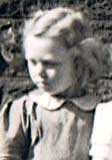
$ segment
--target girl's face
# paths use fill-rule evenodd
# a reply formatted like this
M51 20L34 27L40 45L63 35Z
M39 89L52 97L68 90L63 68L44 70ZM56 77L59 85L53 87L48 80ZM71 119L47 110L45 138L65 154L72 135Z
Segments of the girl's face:
M38 87L38 88L42 89L47 92L48 92L53 95L54 95L67 89L73 85L74 83L74 72L73 59L70 53L67 53L66 49L62 48L58 45L59 46L56 46L49 40L40 39L36 37L31 36L27 39L25 49L26 56L26 59L28 63L28 67L30 76L32 80Z

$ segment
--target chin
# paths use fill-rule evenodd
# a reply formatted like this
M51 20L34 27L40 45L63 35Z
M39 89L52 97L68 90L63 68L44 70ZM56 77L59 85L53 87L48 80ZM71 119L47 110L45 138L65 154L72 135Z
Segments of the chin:
M56 95L57 94L56 90L45 89L45 92L47 92L52 96Z
M54 96L55 96L64 91L60 90L55 90L57 89L50 91L47 92L51 95Z

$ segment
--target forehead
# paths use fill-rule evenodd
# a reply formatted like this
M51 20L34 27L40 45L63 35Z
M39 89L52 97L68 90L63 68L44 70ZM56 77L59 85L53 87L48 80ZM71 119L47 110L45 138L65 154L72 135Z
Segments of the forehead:
M50 39L46 39L38 38L34 36L30 36L32 35L28 36L26 40L25 41L25 58L28 59L34 58L39 59L43 58L48 59L56 58L57 60L69 58L70 57L70 53L67 53L66 48L62 47L58 42L52 42L54 41Z

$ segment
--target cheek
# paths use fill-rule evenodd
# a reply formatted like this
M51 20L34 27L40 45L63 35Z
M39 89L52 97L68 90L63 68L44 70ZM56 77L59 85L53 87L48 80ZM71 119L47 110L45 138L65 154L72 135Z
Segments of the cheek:
M46 73L50 79L56 78L55 77L57 74L57 70L55 69L49 69L45 71L47 72Z
M73 76L74 72L72 67L74 67L69 64L65 66L63 72L63 74L65 81L72 81L73 80Z
M34 66L31 65L33 64L28 63L28 70L31 77L33 77L35 74L36 70Z

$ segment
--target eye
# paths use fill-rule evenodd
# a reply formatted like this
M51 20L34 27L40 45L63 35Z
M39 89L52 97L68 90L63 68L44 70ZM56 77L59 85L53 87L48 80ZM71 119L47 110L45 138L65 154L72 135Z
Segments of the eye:
M32 59L30 60L33 65L36 65L37 63L38 62L34 59Z
M41 62L43 63L42 64L47 67L56 67L60 65L60 63L58 62L45 60Z

